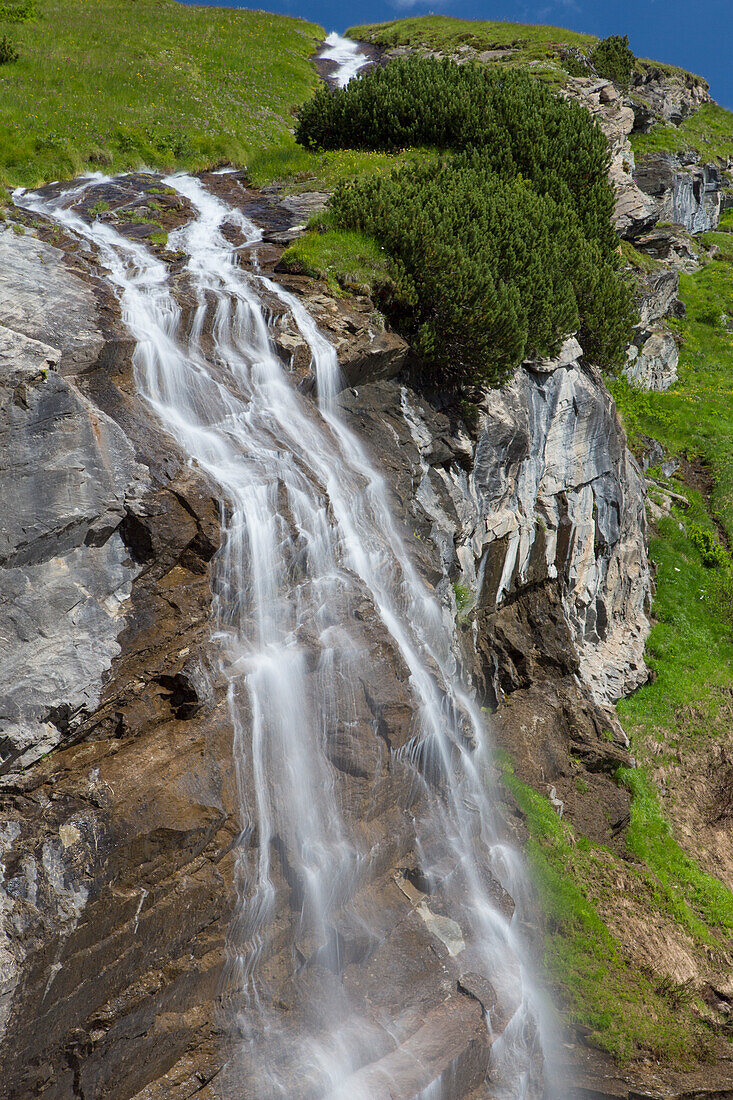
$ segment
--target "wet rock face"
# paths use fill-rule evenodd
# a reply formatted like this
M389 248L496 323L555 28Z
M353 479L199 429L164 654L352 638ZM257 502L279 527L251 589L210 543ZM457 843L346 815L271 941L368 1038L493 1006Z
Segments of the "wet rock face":
M77 384L75 375L93 365L104 343L93 289L80 281L62 277L59 252L36 239L12 233L9 228L0 234L0 319L0 413L4 445L0 459L0 484L7 507L0 537L0 582L5 613L0 649L4 672L0 711L0 772L28 765L59 744L98 703L105 675L119 651L118 637L125 624L122 609L135 574L118 530L127 502L144 492L146 475L124 433L110 417L89 402ZM49 273L47 293L40 294L39 271Z
M5 446L0 467L15 506L2 528L0 657L3 662L0 806L0 1061L7 1098L166 1100L262 1095L227 1057L222 1028L222 989L235 1001L225 949L233 911L236 845L255 842L239 832L231 729L218 653L211 639L213 566L220 538L221 505L211 485L160 431L135 394L130 343L108 290L92 278L75 243L0 232L0 375ZM442 411L398 377L408 348L382 325L368 300L335 301L308 280L289 281L338 348L348 385L339 398L345 415L383 469L412 557L442 599L444 614L459 616L462 657L483 705L494 710L497 735L537 787L551 780L562 800L573 798L568 756L582 760L604 812L581 826L604 843L624 819L627 802L608 777L628 757L605 704L642 681L648 595L641 483L602 381L571 340L556 360L523 365L509 385L484 396L470 432L454 410ZM354 720L329 730L327 752L338 788L369 842L377 876L358 898L379 941L366 943L360 924L345 918L332 931L355 995L404 1018L399 1043L384 1029L382 1062L354 1081L373 1091L388 1069L408 1099L439 1076L456 1097L471 1095L484 1076L489 1051L483 1012L502 1022L494 990L462 960L447 853L445 877L428 882L421 877L405 813L415 779L401 760L413 732L409 675L367 597L352 608L362 659L348 686ZM296 957L307 970L329 962L298 936L298 901L283 837L272 875L280 913L265 966L282 999L284 1028L297 1027ZM275 318L276 342L302 388L309 389L309 370L285 313Z
M356 386L363 382L396 377L404 367L409 346L400 336L386 328L384 319L369 298L363 295L351 297L348 301L334 299L309 278L280 272L276 269L278 283L301 299L321 331L336 349L345 385ZM274 331L275 344L283 359L298 378L301 389L310 392L315 385L310 350L290 315L280 305Z
M218 1058L219 1038L213 1020L231 896L231 847L237 830L232 816L231 731L223 720L217 668L210 645L211 589L209 565L218 544L219 508L210 489L158 431L134 396L129 340L111 295L91 276L77 243L50 233L56 243L0 231L0 413L4 443L0 463L5 508L0 539L0 664L2 671L0 766L0 1057L5 1097L131 1096L169 1068L196 1036L196 1072L205 1075L208 1055Z

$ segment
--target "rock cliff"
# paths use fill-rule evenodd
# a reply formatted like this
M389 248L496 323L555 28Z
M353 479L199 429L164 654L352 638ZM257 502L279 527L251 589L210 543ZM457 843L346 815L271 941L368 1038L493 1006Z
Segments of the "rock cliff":
M4 440L3 472L14 507L3 528L2 940L2 1062L6 1096L133 1098L238 1095L243 1075L226 1058L226 1006L234 995L227 960L240 828L225 687L212 642L212 572L226 502L165 434L135 392L130 340L114 297L86 247L37 218L17 212L18 231L1 231L0 323ZM462 661L483 705L495 712L496 737L521 759L530 780L560 788L579 758L599 798L589 830L604 839L626 813L627 796L611 783L610 772L630 758L609 704L643 681L650 585L645 546L643 483L602 380L572 339L557 360L525 364L508 385L460 413L428 399L411 385L404 343L383 329L368 300L339 301L309 279L285 280L339 349L348 384L340 399L343 413L381 467L413 560L457 622ZM406 796L400 758L410 738L412 706L402 662L367 599L355 614L372 660L355 700L354 722L336 735L328 753L346 804L364 808L379 874L359 903L381 911L382 947L370 948L346 924L337 931L353 985L386 1007L398 1001L413 1014L398 1051L412 1051L426 1068L422 1077L390 1063L404 1100L439 1077L453 1081L451 1096L468 1096L481 1080L489 1051L481 1010L490 995L453 961L451 898L415 877L409 838L397 810ZM269 969L282 988L284 1024L298 1009L289 988L294 930L287 920L274 938ZM313 385L291 315L281 309L275 340L302 390ZM127 204L157 184L152 177L131 178L123 185ZM208 183L234 201L236 179L210 176ZM287 911L286 862L276 887ZM171 217L180 225L188 213L171 201ZM238 188L249 211L260 199ZM164 255L176 280L176 257Z

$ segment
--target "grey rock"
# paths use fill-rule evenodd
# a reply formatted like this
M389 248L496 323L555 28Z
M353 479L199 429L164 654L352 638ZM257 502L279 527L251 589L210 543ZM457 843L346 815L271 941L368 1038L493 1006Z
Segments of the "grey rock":
M647 113L664 121L678 125L684 118L688 117L706 103L712 102L707 82L701 78L685 71L663 68L652 63L641 61L637 66L632 76L632 91L635 102L645 107Z
M105 674L119 650L117 638L124 625L123 608L136 570L117 531L130 501L140 493L146 476L120 426L83 396L70 370L88 367L104 343L97 319L93 293L63 267L60 252L32 238L0 233L0 494L6 505L0 528L0 669L3 688L0 697L0 774L28 765L66 738L81 716L93 710L99 699ZM36 337L58 336L59 349ZM66 357L67 375L58 373Z
M406 426L420 459L413 505L426 517L431 542L439 549L444 573L459 571L462 583L474 593L477 608L497 609L529 587L548 582L561 592L561 611L577 654L578 675L593 699L600 704L611 703L646 680L643 652L647 635L651 582L645 547L644 484L638 466L628 451L611 399L597 370L581 365L579 358L543 373L534 364L520 368L508 385L488 393L483 403L473 462L467 471L454 464L434 465L432 455L438 429L425 403L405 389L402 398L403 427L389 420L401 440ZM371 399L360 392L359 402Z
M640 189L633 179L634 156L629 137L635 125L635 115L633 105L622 98L610 82L593 78L569 78L563 94L585 107L601 128L608 141L611 154L610 178L617 195L614 217L615 228L623 236L633 236L652 227L658 219L655 202Z
M626 376L636 385L645 389L657 391L667 390L677 379L677 369L679 358L679 352L673 335L667 330L660 328L650 334L642 334L640 346L631 345L628 350L627 362L624 368Z
M97 317L93 294L88 284L72 277L63 263L61 252L28 234L22 236L0 226L0 323L59 349L62 353L64 365L69 364L77 371L89 366L95 361L104 343Z
M666 316L676 308L677 296L679 288L679 272L675 270L661 270L644 275L637 273L636 282L638 297L639 316L641 324L647 325Z
M634 243L637 248L655 259L663 261L675 270L690 272L696 270L700 263L700 247L682 225L668 224L670 225L657 225L652 231L637 238Z
M724 205L722 190L724 182L721 171L717 165L685 165L679 156L669 153L652 153L644 157L638 164L634 172L634 179L639 188L656 201L658 220L680 224L690 233L700 233L714 228L718 225Z
M571 336L564 341L557 356L538 360L528 360L523 364L527 369L540 374L549 374L562 367L574 365L582 355L582 348L575 337Z

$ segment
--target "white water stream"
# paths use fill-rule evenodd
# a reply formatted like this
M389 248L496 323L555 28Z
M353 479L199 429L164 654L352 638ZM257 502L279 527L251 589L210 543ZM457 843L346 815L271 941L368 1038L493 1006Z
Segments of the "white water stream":
M100 265L119 295L125 322L137 342L134 360L139 391L185 454L217 483L226 511L223 546L216 561L216 638L227 677L242 825L238 872L239 905L233 928L229 1010L237 1034L229 1080L241 1072L250 1083L240 1095L298 1100L428 1097L451 1100L450 1074L431 1081L429 1065L413 1092L386 1056L410 1037L409 1013L371 1005L347 977L336 932L348 918L368 946L383 939L377 905L363 902L384 868L384 838L377 837L344 800L340 778L327 753L329 736L355 722L353 683L370 655L353 610L366 602L407 666L414 709L412 737L389 767L404 774L398 815L426 881L448 881L455 921L434 916L425 897L416 909L464 970L489 977L509 1020L492 1048L489 1096L518 1098L539 1096L536 1054L545 1019L520 935L526 889L519 860L498 834L492 811L489 748L483 715L461 680L452 617L416 571L391 510L385 480L338 411L339 369L335 353L298 300L264 277L244 270L222 228L233 227L252 243L262 231L194 178L178 174L163 181L188 200L196 216L169 236L169 247L187 256L186 278L198 304L187 326L173 292L166 264L101 220L90 224L74 207L105 181L96 176L51 199L31 193L15 196L18 204L51 217L97 248ZM298 392L273 349L263 295L286 305L312 353L319 404ZM283 938L292 944L291 1002L284 1006L270 962ZM517 903L513 919L503 916L493 899L487 869Z
M325 39L325 48L320 51L319 58L333 63L338 67L330 75L337 87L341 88L346 86L353 76L369 63L370 59L363 51L357 42L339 35L335 32L331 32Z

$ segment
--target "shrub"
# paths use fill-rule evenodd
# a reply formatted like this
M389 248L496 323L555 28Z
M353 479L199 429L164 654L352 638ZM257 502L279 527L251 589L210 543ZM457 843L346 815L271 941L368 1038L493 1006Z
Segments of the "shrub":
M560 59L563 69L570 75L576 77L586 77L590 74L590 70L587 57L578 49L569 49L560 51Z
M617 239L610 221L616 196L608 179L609 153L605 137L583 108L558 97L526 73L408 56L371 71L334 93L323 87L300 109L296 137L305 147L393 150L416 144L450 151L436 165L410 166L387 177L377 175L337 187L331 203L335 226L375 237L391 259L390 297L383 303L425 362L455 381L499 383L526 355L551 355L567 333L579 330L588 353L605 366L620 364L631 327L631 297L628 285L618 275Z
M704 528L694 522L689 522L687 526L690 540L700 553L704 565L708 568L725 567L730 565L730 556L726 550L721 544L715 534L709 528Z
M415 144L459 151L475 146L484 149L489 167L504 178L519 175L531 181L539 192L552 195L558 202L569 202L580 216L587 234L611 249L618 246L610 221L616 197L608 180L609 154L606 138L581 105L566 102L525 72L409 56L374 69L335 92L323 87L299 110L296 139L306 147L328 149L349 148L391 151Z
M3 35L0 39L0 64L4 64L17 61L19 57L19 55L12 45L7 36Z
M563 336L579 329L587 346L611 359L621 358L627 337L630 292L596 242L585 238L579 218L571 207L539 193L524 178L503 179L491 171L491 159L484 150L475 150L432 164L340 185L332 199L332 216L339 227L354 229L376 238L392 258L392 282L386 307L425 362L453 380L497 384L526 356L554 354Z
M599 75L617 84L623 88L629 87L636 59L629 47L628 36L612 35L602 40L591 52L589 60Z
M0 20L7 22L25 23L35 20L37 16L35 5L31 0L27 2L16 3L10 2L0 2Z

